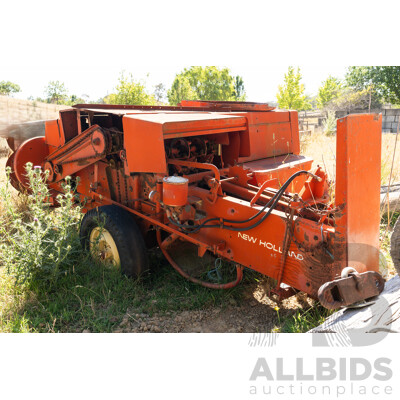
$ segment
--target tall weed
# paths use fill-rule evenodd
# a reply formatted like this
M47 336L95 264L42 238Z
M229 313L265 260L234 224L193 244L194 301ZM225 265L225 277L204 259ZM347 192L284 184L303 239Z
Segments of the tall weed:
M26 164L26 175L29 180L29 189L26 194L22 194L24 206L22 210L12 198L12 192L9 181L11 171L9 167L6 171L8 180L5 185L0 188L0 198L2 202L3 213L0 217L0 264L6 267L7 272L13 276L18 284L34 284L43 281L51 285L55 283L60 275L66 275L83 255L80 246L78 229L81 218L81 207L76 201L71 185L71 179L68 177L63 184L63 192L55 196L59 206L55 208L49 203L50 193L45 181L47 176L39 167L33 167L31 163Z

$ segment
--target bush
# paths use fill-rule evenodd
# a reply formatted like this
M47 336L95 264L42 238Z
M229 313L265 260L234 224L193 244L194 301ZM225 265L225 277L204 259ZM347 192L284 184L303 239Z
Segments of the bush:
M328 135L332 135L336 133L337 124L336 119L335 112L333 111L328 111L328 115L326 119L324 120L323 125L323 129L325 134Z
M9 181L11 169L7 168L7 184L0 188L3 211L0 217L0 264L6 267L7 272L13 276L18 284L25 283L30 284L44 281L51 285L56 282L59 276L67 274L82 255L80 244L78 228L81 220L81 205L77 205L71 185L71 179L67 178L63 185L63 193L56 197L59 207L53 209L48 201L50 197L48 188L45 183L47 174L43 173L40 167L32 167L31 163L26 164L26 173L29 180L29 193L21 194L23 207L13 200Z

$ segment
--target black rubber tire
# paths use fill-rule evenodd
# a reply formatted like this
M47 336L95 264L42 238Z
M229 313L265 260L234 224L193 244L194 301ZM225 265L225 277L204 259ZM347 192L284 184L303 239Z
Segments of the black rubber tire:
M100 226L104 227L110 233L116 244L119 254L121 266L121 272L127 276L136 278L148 271L149 267L147 254L143 236L134 219L130 213L115 205L103 206L88 211L81 222L80 231L80 237L81 243L85 251L89 251L89 241L90 235L93 229Z
M398 218L394 226L393 231L391 238L390 254L395 268L399 276L400 274L400 218Z

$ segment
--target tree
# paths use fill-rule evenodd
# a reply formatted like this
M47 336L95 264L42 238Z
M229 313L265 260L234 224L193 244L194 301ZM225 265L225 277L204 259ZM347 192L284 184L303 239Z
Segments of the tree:
M244 86L242 77L233 77L228 68L224 68L220 69L214 66L200 67L202 66L194 66L184 69L181 73L177 74L171 87L167 94L169 103L173 105L179 104L181 100L193 100L228 101L243 100L245 96Z
M321 109L323 108L340 95L340 93L342 86L341 81L335 77L329 76L326 80L322 82L321 86L319 87L318 94L316 99L317 107Z
M299 67L295 73L294 67L289 66L287 72L284 77L284 84L278 86L278 91L277 96L278 104L280 108L288 109L301 110L307 110L311 108L311 106L307 99L304 86L301 82L302 77L301 76L300 69Z
M349 114L355 110L369 110L372 108L378 108L380 105L379 99L371 94L372 88L370 87L366 89L360 90L356 90L350 87L344 87L341 91L340 95L334 99L325 107L327 111L334 110L346 110Z
M157 102L162 103L163 103L165 99L165 95L166 89L163 83L158 83L160 84L155 85L154 90L154 96Z
M234 86L234 96L236 101L244 101L246 100L246 96L244 86L243 78L239 76L237 76L235 77Z
M122 72L119 79L119 83L116 88L116 93L111 94L104 98L104 102L111 104L141 105L156 105L156 99L150 94L148 94L143 83L134 80L132 73L127 76Z
M69 105L82 104L87 103L83 97L88 95L82 95L82 97L80 97L74 94L72 94L66 102L65 104Z
M66 104L68 101L68 93L66 88L65 87L64 83L62 83L58 81L50 81L45 89L46 101L47 103L58 104Z
M358 90L364 90L370 88L373 94L382 100L395 104L400 104L400 66L371 66L357 67L353 66L348 68L346 76L346 81L349 86Z
M9 81L0 81L0 94L8 96L14 93L17 93L21 91L19 85L11 82Z
M180 75L177 75L175 78L171 88L167 94L168 100L171 105L175 105L181 102L181 100L188 100L201 99L197 95L195 90L192 89L190 82L188 77Z

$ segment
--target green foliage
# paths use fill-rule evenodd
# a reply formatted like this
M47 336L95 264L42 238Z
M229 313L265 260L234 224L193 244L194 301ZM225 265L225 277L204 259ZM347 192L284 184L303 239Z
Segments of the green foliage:
M11 94L20 92L21 90L19 85L11 82L9 81L0 81L0 95L7 95L7 96Z
M306 108L307 110L311 110L317 108L317 96L306 95L305 102L306 100Z
M234 96L236 101L244 101L246 100L246 96L245 91L243 78L239 76L237 76L235 77L234 88Z
M46 201L49 197L49 191L45 183L46 177L42 172L40 167L32 167L31 163L26 164L26 173L29 180L29 195L25 195L24 209L20 210L12 200L10 187L8 182L12 171L7 167L7 182L5 186L0 188L0 194L4 210L0 217L0 262L15 279L17 283L25 283L30 284L42 280L52 284L57 281L60 275L68 273L73 267L81 252L78 231L81 216L80 207L76 205L69 177L64 185L64 193L57 196L59 206L54 212L50 213L50 204Z
M324 81L323 81L318 91L318 94L316 100L318 108L323 108L333 100L339 96L342 86L340 80L334 77L330 76Z
M325 309L319 303L314 306L306 309L307 310L297 310L295 315L285 319L283 326L281 331L287 333L303 333L307 332L311 329L324 323L329 316L333 314L333 311Z
M169 103L175 105L181 102L181 100L191 100L230 101L241 101L245 100L245 93L243 79L238 76L235 77L230 74L230 70L227 68L220 69L214 66L200 67L202 66L193 66L188 69L186 67L181 73L177 74L171 88L167 94Z
M365 110L369 109L378 108L381 104L378 99L373 93L373 88L371 87L364 89L360 90L356 90L349 87L344 87L341 91L338 97L333 99L326 107L332 110L346 110L349 114L354 110L358 109Z
M324 133L327 135L332 135L335 133L336 133L337 124L336 120L337 121L334 111L328 111L328 115L326 119L324 120L323 125Z
M163 83L158 83L160 84L155 85L154 90L154 96L157 102L162 103L163 103L165 99L166 89Z
M66 102L65 104L68 105L83 104L88 102L83 98L76 95L72 94Z
M389 102L393 104L400 104L400 66L367 66L359 67L353 66L348 68L346 79L348 85L357 90L363 90L371 88L379 99L380 100Z
M37 97L35 99L31 96L27 99L34 101L55 104L72 106L78 104L87 103L89 96L83 95L80 97L74 94L69 96L68 91L63 83L59 81L50 81L45 89L45 98Z
M45 89L46 102L48 103L57 104L66 104L68 101L68 93L64 83L63 83L59 81L50 81Z
M365 67L361 66L361 67L352 66L348 68L345 79L347 85L357 91L362 90L370 86L373 82L373 74L374 76L373 69L375 67Z
M156 100L153 95L147 93L146 89L144 84L133 79L132 73L127 76L122 72L119 79L119 83L116 88L116 93L111 94L104 99L105 102L111 104L138 105L156 105Z
M305 90L304 86L301 82L302 76L301 78L300 68L298 68L296 72L293 66L289 66L287 72L284 77L284 84L278 86L277 100L280 108L286 109L299 110L308 110L312 108L305 94Z
M182 101L180 100L188 100L201 99L197 95L195 90L192 89L190 82L188 77L180 75L177 75L175 78L171 88L167 94L168 100L171 105L176 105Z
M0 332L81 332L87 329L92 332L111 332L118 328L123 319L129 315L129 323L140 319L134 314L161 315L184 311L202 310L212 307L225 307L233 298L237 304L244 298L243 294L253 283L245 283L238 287L227 290L211 290L190 282L175 272L159 254L151 254L152 274L147 275L140 280L136 280L122 276L117 269L108 268L101 264L96 264L83 256L72 272L61 276L51 290L44 284L37 287L29 288L14 284L10 276L0 270Z

